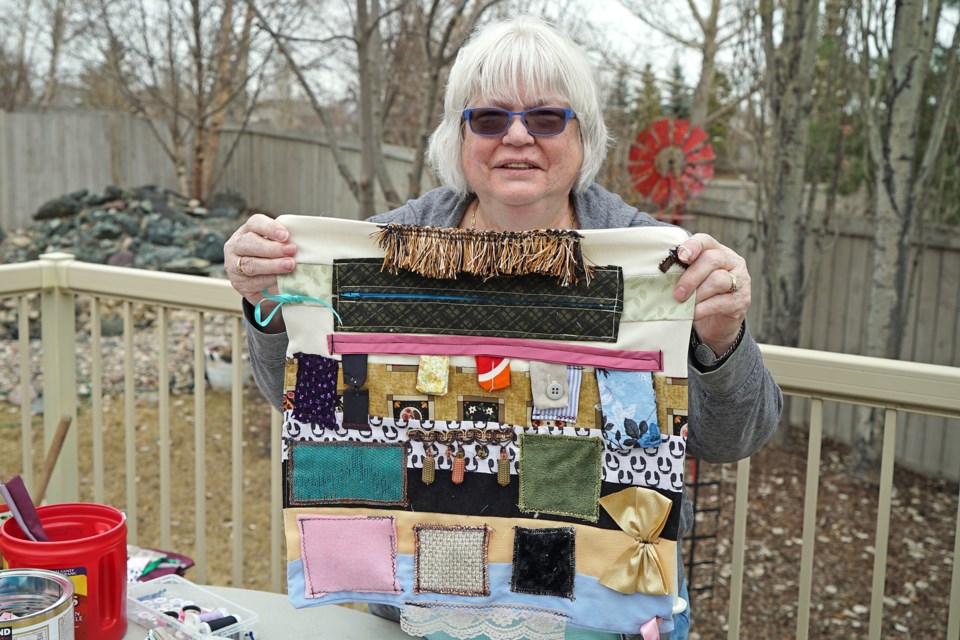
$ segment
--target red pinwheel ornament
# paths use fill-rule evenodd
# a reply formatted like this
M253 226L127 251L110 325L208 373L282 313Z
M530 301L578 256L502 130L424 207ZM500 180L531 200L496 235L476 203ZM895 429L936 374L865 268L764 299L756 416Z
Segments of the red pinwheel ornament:
M688 120L660 119L640 133L630 148L627 165L633 187L658 206L658 217L670 219L674 223L686 218L683 214L683 206L686 201L700 193L714 174L713 162L716 156L705 132L697 126L691 126Z

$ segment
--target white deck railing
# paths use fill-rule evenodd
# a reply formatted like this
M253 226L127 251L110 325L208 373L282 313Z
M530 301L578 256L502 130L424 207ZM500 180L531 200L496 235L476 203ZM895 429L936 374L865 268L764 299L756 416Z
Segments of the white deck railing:
M171 549L171 490L170 409L167 354L169 311L177 309L194 312L194 459L193 469L197 579L206 582L207 549L205 439L204 321L210 314L228 315L233 355L242 351L242 330L238 296L225 281L79 263L67 254L49 254L34 262L0 267L0 297L17 299L21 388L29 389L31 377L27 295L40 293L41 303L44 443L51 441L61 416L76 417L77 401L75 308L77 295L90 296L90 390L93 460L93 500L104 501L104 474L118 471L104 461L100 305L105 297L122 300L124 352L125 497L131 542ZM809 637L824 400L881 408L885 413L869 629L870 640L881 638L897 423L901 411L960 418L960 369L956 368L763 345L764 359L786 395L810 398L809 435L796 638ZM137 491L133 304L153 305L157 308L158 362L158 398L159 540L139 540ZM230 453L232 584L244 586L243 506L244 482L241 366L233 366ZM750 460L738 464L727 638L735 639L741 636L740 614L743 595ZM280 415L270 410L270 589L282 591L281 486L279 448ZM68 438L47 494L48 502L78 500L77 436L75 430ZM947 638L960 638L960 510L957 513ZM22 474L30 487L35 475L30 393L21 393Z

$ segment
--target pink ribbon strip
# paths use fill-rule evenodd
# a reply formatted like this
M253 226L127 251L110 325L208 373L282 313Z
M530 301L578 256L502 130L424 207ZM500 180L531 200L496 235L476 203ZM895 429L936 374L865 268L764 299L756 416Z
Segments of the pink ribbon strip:
M645 640L659 640L660 636L659 626L660 618L656 617L643 624L640 630L640 636Z
M504 357L566 364L635 371L658 372L663 370L662 351L641 351L615 350L568 343L564 344L522 339L491 337L369 333L360 334L337 333L328 335L329 354L447 355L484 356Z

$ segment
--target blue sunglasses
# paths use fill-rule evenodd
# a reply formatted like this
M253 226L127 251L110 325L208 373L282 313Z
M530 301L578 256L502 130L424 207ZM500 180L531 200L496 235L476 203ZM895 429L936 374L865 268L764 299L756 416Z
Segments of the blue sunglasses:
M561 134L565 129L568 120L578 118L573 110L559 107L537 107L518 112L495 107L481 107L463 110L463 116L473 133L479 136L491 137L503 135L508 129L514 116L520 116L522 122L530 134L536 136L553 136Z

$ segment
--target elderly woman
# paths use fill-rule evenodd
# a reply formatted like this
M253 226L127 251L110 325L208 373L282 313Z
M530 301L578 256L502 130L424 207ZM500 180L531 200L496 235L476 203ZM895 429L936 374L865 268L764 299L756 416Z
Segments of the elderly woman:
M597 229L663 225L593 182L607 154L608 137L594 73L582 51L570 38L538 19L520 18L480 29L464 47L450 73L442 120L429 142L429 160L444 185L396 209L370 218L374 222L510 231L537 229ZM689 454L698 459L717 463L737 461L757 451L772 434L779 419L783 397L762 362L757 345L744 324L751 297L751 280L743 258L707 234L694 234L678 248L679 258L688 265L673 294L679 302L697 294L689 364ZM277 276L295 269L297 247L289 241L288 231L267 216L254 215L235 233L225 245L225 260L232 285L242 295L248 320L254 305L264 299L264 290L276 293ZM280 400L283 365L287 344L281 312L264 329L249 323L248 342L258 386L272 403ZM676 616L673 638L687 638L687 614ZM692 510L684 498L680 534L691 529ZM265 313L273 303L264 301Z

